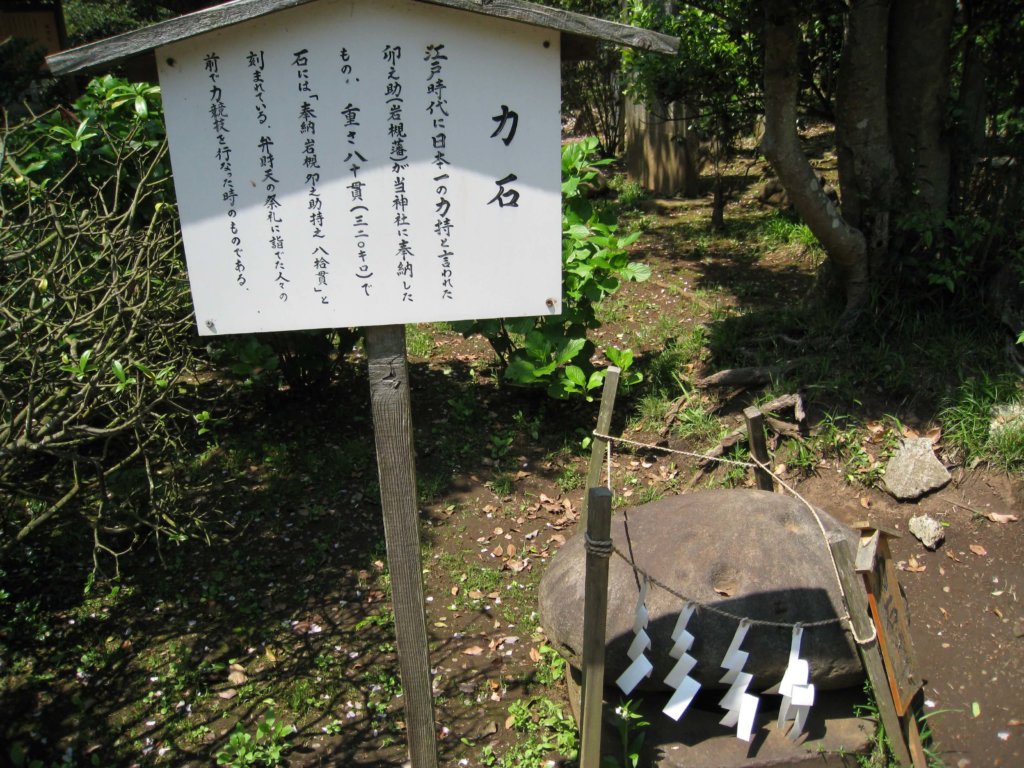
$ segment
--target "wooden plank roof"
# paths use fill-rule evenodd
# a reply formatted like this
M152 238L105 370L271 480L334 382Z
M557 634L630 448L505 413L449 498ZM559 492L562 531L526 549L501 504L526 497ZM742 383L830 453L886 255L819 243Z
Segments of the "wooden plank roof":
M150 52L161 46L279 11L307 4L315 0L234 0L226 3L181 16L140 29L50 55L46 60L53 75L63 75L110 65L125 59ZM561 32L570 47L591 41L601 41L673 55L678 48L679 40L669 35L520 0L415 0L424 3L462 10L547 28Z

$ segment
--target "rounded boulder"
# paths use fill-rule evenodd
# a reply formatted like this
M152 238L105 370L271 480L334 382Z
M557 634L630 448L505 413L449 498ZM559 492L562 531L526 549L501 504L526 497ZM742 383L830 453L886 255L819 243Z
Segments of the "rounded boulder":
M726 671L720 666L742 616L753 621L741 648L750 654L743 670L754 675L751 691L764 691L780 682L788 662L793 629L757 623L811 624L847 614L825 536L841 536L856 543L857 535L823 511L815 509L820 524L806 504L788 496L755 490L713 490L685 494L614 512L611 537L616 551L610 554L605 682L611 686L630 662L626 652L633 638L634 613L644 573L652 577L646 598L652 647L646 653L655 671L639 685L644 690L666 689L662 681L676 662L668 653L673 644L671 636L685 597L699 605L686 628L696 638L689 652L698 662L691 674L705 689L726 688L718 682ZM586 553L582 531L569 539L548 565L540 583L540 619L549 641L577 669L581 668ZM859 685L864 675L855 644L845 625L833 622L826 625L804 627L800 656L808 661L813 682L820 691Z

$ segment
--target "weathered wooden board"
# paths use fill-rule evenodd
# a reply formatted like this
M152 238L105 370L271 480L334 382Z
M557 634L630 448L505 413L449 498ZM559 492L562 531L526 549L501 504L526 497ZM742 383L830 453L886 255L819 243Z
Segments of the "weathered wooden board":
M307 4L314 0L236 0L230 2L49 56L47 61L53 74L62 75L109 65L117 61L152 51L159 47L278 11ZM679 45L678 38L618 23L611 22L519 0L416 0L422 2L524 23L553 30L573 39L598 40L674 55Z
M915 694L921 689L923 682L918 674L912 638L910 632L905 601L900 591L896 570L884 535L878 544L878 556L876 569L868 577L869 601L874 621L881 640L881 648L896 708L900 716L906 715Z

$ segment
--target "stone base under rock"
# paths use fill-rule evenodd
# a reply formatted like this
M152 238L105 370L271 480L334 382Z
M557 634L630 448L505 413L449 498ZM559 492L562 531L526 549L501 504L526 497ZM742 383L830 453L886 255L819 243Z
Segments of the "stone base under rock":
M762 695L754 735L749 744L735 737L735 730L718 724L725 711L713 707L721 692L712 693L708 702L695 701L678 723L660 712L669 696L650 692L642 694L640 711L651 725L647 729L640 764L654 768L788 768L819 766L851 768L857 765L856 756L871 752L875 729L873 721L854 716L854 706L865 703L864 694L855 688L818 693L817 702L810 712L804 735L795 744L775 729L780 696ZM615 724L614 708L623 697L616 687L606 688L604 729L602 735L602 755L620 757L622 747ZM573 669L568 679L568 691L573 714L579 722L580 673Z

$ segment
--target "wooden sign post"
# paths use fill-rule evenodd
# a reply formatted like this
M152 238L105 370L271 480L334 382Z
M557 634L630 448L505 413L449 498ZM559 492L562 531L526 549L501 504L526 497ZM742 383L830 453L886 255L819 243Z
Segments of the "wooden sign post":
M907 745L914 768L926 768L927 762L912 701L924 685L918 673L906 604L898 582L898 576L888 543L888 538L899 538L899 533L864 521L853 526L862 533L855 563L855 570L862 575L886 675L886 681L900 724L899 738Z
M160 76L177 200L198 332L203 335L364 326L388 561L391 574L410 754L414 768L437 766L423 588L404 323L561 314L560 63L563 41L575 48L595 39L674 54L677 38L514 0L236 0L47 58L54 75L96 68L140 53L155 52Z
M847 541L841 538L830 539L830 548L842 586L855 638L859 638L858 647L878 707L880 723L888 735L893 754L900 765L928 768L917 726L916 715L910 705L910 700L920 688L920 682L915 673L910 637L903 600L895 576L895 571L881 532L872 528L874 534L863 537L854 554ZM883 579L879 579L879 574L891 566L894 570ZM877 606L884 606L889 616L882 617ZM895 685L896 678L905 678L905 682ZM860 530L868 530L866 523Z
M413 765L433 768L437 762L432 694L424 602L411 409L404 326L367 327L366 340L371 398L388 566L391 578L397 645L406 711L407 739Z

